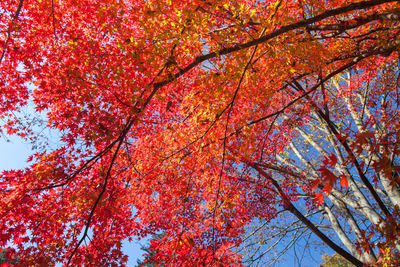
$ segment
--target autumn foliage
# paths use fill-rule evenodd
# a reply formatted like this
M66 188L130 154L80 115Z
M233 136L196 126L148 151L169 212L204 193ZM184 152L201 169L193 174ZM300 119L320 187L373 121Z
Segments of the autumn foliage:
M3 135L15 134L35 144L41 143L41 133L20 114L27 105L33 114L45 116L45 127L61 136L56 146L42 145L31 155L27 169L3 171L0 180L0 247L12 247L23 265L45 265L61 262L65 265L122 265L128 260L121 251L122 241L135 236L143 237L163 232L162 238L153 240L151 248L158 252L153 260L179 266L242 264L244 256L238 252L249 224L256 218L271 221L282 208L295 216L326 244L355 265L375 262L390 264L399 259L400 238L399 143L399 34L400 4L396 1L371 0L365 1L296 1L292 0L260 1L190 0L186 1L72 0L2 0L0 4L0 114ZM345 208L357 219L367 221L371 233L353 227L355 242L339 238L344 245L329 238L296 205L311 210L325 209L325 202ZM306 153L311 160L302 160L302 154L289 145L305 134L313 148ZM307 126L316 121L316 131Z

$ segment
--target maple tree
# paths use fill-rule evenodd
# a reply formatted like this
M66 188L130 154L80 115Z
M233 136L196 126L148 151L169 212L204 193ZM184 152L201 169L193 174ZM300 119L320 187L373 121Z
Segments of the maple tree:
M295 206L302 192L308 193L308 210L323 208L330 217L328 202L335 204L335 196L368 219L386 243L381 245L381 262L397 260L399 190L397 158L399 154L397 112L399 29L400 6L397 1L372 0L368 1L210 1L200 0L182 1L64 0L5 0L0 3L1 50L0 65L0 115L3 121L3 133L16 135L38 143L40 135L17 114L22 108L31 104L37 113L46 114L47 128L60 132L59 147L40 149L30 157L30 165L27 169L4 171L1 176L0 225L0 246L14 246L22 264L46 264L61 262L66 265L120 265L128 261L121 251L122 239L165 232L164 237L152 241L152 246L157 252L153 260L171 265L214 265L241 264L241 256L237 252L247 225L254 219L273 220L281 207L290 212L337 253L356 265L376 260L371 256L378 248L368 248L370 237L354 231L360 246L354 251L344 243L347 251L330 239ZM326 126L324 137L331 135L337 151L320 152L316 144L313 149L320 153L318 169L306 168L296 176L288 175L281 179L269 168L313 117ZM350 206L360 199L374 202L366 207ZM359 92L366 92L365 101L351 102ZM337 125L345 117L351 116L355 124ZM281 170L298 171L294 166L285 166ZM345 72L351 73L347 80L338 78ZM364 84L373 83L375 87L365 90ZM308 135L319 141L318 135L309 131ZM365 175L372 168L377 176ZM357 182L366 188L358 191ZM383 98L383 104L373 104ZM344 103L352 106L345 110Z

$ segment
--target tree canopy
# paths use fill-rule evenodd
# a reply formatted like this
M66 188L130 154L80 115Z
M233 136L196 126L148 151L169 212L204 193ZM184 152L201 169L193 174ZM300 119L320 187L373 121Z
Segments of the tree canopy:
M14 250L21 264L108 265L122 266L128 260L121 250L123 240L163 233L161 238L152 240L151 249L157 253L149 260L178 266L244 264L264 255L265 247L253 248L254 256L241 252L249 238L256 238L256 234L249 234L249 226L258 220L270 226L281 213L291 214L295 224L311 234L354 265L360 266L364 263L391 264L399 260L400 231L399 96L400 5L398 1L371 0L363 1L344 0L326 1L301 0L244 1L206 0L173 1L167 0L136 1L122 0L2 0L0 4L0 115L3 135L17 135L36 145L26 169L3 171L0 180L0 247ZM44 127L60 136L52 147L43 141L42 129L21 112L28 106L32 116L43 116ZM322 214L324 225L317 221Z

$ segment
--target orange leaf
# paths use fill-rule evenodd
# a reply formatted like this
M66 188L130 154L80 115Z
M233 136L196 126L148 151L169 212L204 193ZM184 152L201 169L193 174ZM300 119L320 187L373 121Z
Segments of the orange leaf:
M317 193L315 194L315 198L314 200L317 204L319 206L323 203L324 199L324 197L323 193Z
M340 180L340 184L341 186L346 188L347 190L348 188L348 180L346 176L342 175L340 175L341 179Z

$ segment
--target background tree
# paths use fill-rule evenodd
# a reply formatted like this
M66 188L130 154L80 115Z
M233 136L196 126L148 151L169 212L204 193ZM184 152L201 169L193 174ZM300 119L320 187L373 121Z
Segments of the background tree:
M271 174L271 178L283 185L289 181L296 183L296 196L304 201L303 214L318 228L333 240L337 240L362 262L375 261L377 252L389 248L394 254L398 254L398 244L394 239L388 238L388 233L393 236L398 235L398 197L399 190L397 182L388 182L397 180L398 157L397 153L399 126L394 120L398 113L399 98L397 92L398 65L387 65L381 71L382 79L378 82L361 83L364 75L369 75L368 70L361 74L352 76L350 72L342 76L336 76L311 97L299 102L294 111L288 111L291 115L297 112L298 117L282 115L282 119L274 124L291 124L293 134L285 149L270 160L266 159L259 165ZM274 247L257 249L257 244L275 244L266 241L290 239L286 248L293 246L303 236L309 239L310 228L299 220L289 220L283 224L280 218L272 228L270 223L267 231L258 225L249 235L246 248L254 253L248 260L259 259ZM316 108L314 112L305 114L301 111L311 101ZM303 88L298 84L293 86L293 93ZM317 207L309 209L312 201L317 202ZM284 208L281 212L291 211ZM261 236L255 233L261 231ZM332 231L337 237L332 237Z
M1 249L0 254L0 264L2 264L2 266L6 266L18 264L20 261L18 257L15 257L15 250L11 249Z
M326 244L355 265L375 259L373 255L381 253L383 258L396 259L397 222L398 182L397 176L398 126L391 118L396 116L396 99L388 102L385 94L396 94L397 90L382 71L396 68L398 53L399 1L370 0L366 1L211 1L197 0L173 2L169 1L51 1L7 0L1 2L0 109L4 132L35 140L37 134L17 116L20 109L29 104L48 117L47 127L60 133L59 147L37 150L32 156L29 168L2 172L0 183L0 246L14 243L23 264L45 264L61 262L66 265L120 265L128 259L121 252L122 240L133 235L144 236L162 232L166 233L156 244L157 256L154 260L173 265L225 265L243 262L236 248L241 245L246 226L258 218L270 223L282 209L287 210ZM306 215L316 209L322 209L333 227L337 218L354 232L346 239L339 236L344 245L329 237ZM302 130L320 142L320 134L331 137L335 143L326 155L310 142L312 152L304 157L302 150L293 162L280 160L285 149L295 156ZM385 242L381 248L369 248L369 236L353 227L349 218L339 216L347 207L357 220L365 218L377 229L373 233ZM343 109L346 97L339 89L345 81L340 74L347 73L352 86L346 86L357 118ZM375 84L361 102L352 103L353 97L369 83ZM346 129L338 122L342 111L357 124ZM355 239L362 238L361 257L351 249ZM313 119L322 124L316 133L305 125ZM309 166L311 153L321 154L320 163ZM297 172L284 174L268 169L271 165ZM335 185L336 178L343 182L340 191ZM377 95L384 105L374 106ZM384 112L374 115L382 106ZM305 194L307 203L299 199ZM353 86L353 78L360 83Z
M327 255L324 255L323 258L324 262L319 266L330 267L350 267L353 265L340 256L336 254L335 254L331 256Z
M152 259L155 257L156 257L157 251L152 248L152 244L154 248L154 242L162 238L163 234L155 234L157 235L153 235L151 239L149 244L145 246L142 246L141 248L145 253L144 255L143 253L144 259L145 260L137 260L137 266L151 267L152 266L163 266L164 263L151 260ZM153 240L153 245L152 243Z

